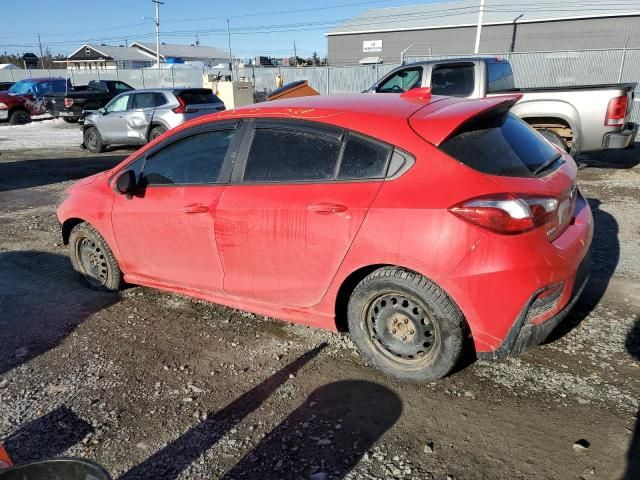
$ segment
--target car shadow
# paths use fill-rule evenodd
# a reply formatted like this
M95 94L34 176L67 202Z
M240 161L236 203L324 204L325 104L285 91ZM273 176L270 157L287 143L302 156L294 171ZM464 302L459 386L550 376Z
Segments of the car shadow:
M258 408L281 386L292 376L313 359L327 346L324 342L317 347L307 352L251 389L220 410L208 415L206 419L192 428L142 463L132 468L121 476L120 480L148 479L161 480L171 480L175 479L204 453L214 445L226 434L243 419Z
M127 155L102 155L89 157L69 157L19 160L15 161L0 162L0 192L23 189L79 179L112 168L125 159Z
M600 208L602 202L595 198L589 198L588 201L592 211L594 222L594 235L591 247L591 270L589 278L584 290L574 307L565 320L558 325L544 343L548 343L558 340L570 332L582 322L600 302L606 291L620 259L619 225L614 217Z
M637 414L635 426L632 436L627 458L627 469L623 480L636 480L640 479L640 408ZM640 362L640 316L637 316L633 327L628 333L626 340L626 348L629 354L636 360Z
M580 154L575 160L581 168L595 168L618 169L630 169L640 164L640 142L635 142L633 147L625 149L621 149L605 150L596 152L593 157L590 152Z
M273 430L251 451L223 476L224 480L243 478L258 478L269 480L301 478L342 479L356 466L362 457L400 418L403 408L402 401L394 392L382 385L363 380L346 380L332 383L322 386L311 393L306 402L294 411Z
M43 459L52 459L61 455L67 450L78 443L90 433L94 431L93 427L68 407L63 405L48 413L24 425L4 439L3 444L15 465Z
M118 301L119 297L113 294L94 291L83 285L72 268L68 258L62 255L36 251L0 252L0 326L0 375L42 354L58 345L82 322L90 315Z

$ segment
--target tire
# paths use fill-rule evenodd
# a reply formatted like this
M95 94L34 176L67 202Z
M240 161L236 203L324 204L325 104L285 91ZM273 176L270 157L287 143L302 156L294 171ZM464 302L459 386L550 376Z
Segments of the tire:
M83 135L84 144L89 151L95 153L100 153L104 151L105 146L102 141L99 131L94 127L89 127L84 130Z
M155 140L158 137L165 133L167 130L165 127L161 126L157 126L153 128L152 128L149 134L148 142Z
M123 276L110 248L105 240L95 228L87 223L80 223L72 229L69 239L69 251L71 262L75 271L79 274L90 288L97 290L114 292L120 290L123 284Z
M31 122L31 118L30 113L25 110L16 110L12 112L9 118L9 125L21 125L26 124Z
M371 273L360 282L351 294L348 305L348 322L350 335L364 358L379 370L399 380L422 383L437 380L451 372L460 359L468 329L462 314L458 308L442 289L421 275L397 267L383 267Z
M74 124L78 122L79 120L78 118L72 117L62 117L63 121L70 124Z
M539 129L538 132L546 139L552 143L558 146L566 152L569 152L570 150L564 138L559 135L555 132L551 130L547 129Z

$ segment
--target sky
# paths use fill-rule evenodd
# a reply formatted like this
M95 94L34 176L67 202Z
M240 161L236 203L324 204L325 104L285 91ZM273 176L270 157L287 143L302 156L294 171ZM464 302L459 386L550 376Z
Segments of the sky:
M424 3L410 0L314 0L270 2L263 0L208 1L200 0L164 0L160 13L161 41L167 43L190 44L195 43L197 34L201 45L212 46L227 50L226 18L230 20L232 51L234 57L250 58L259 55L278 57L292 57L294 41L298 56L307 58L315 51L322 57L326 56L327 42L324 32L369 8L379 8ZM52 53L70 54L85 43L117 45L136 41L155 42L155 24L141 17L155 17L155 7L151 0L0 0L0 15L2 27L0 31L0 52L19 53L32 52L38 54L38 33L40 33L43 49L49 47Z

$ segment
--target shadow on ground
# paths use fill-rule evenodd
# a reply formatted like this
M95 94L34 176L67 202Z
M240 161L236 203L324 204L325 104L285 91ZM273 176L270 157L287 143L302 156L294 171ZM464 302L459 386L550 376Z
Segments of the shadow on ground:
M168 480L175 479L204 453L214 445L230 430L247 416L258 408L281 386L288 380L290 375L294 375L305 365L318 355L321 350L325 348L327 344L322 344L301 356L244 394L222 409L207 415L207 419L196 425L171 443L153 455L149 459L133 468L121 476L120 480L148 479L161 480Z
M127 155L104 155L92 157L69 157L19 160L13 161L0 162L0 192L29 188L58 183L64 181L80 179L93 174L112 168L125 159Z
M552 342L566 335L580 324L600 302L606 291L620 259L619 227L615 217L601 209L601 200L589 197L588 201L591 208L594 220L594 235L591 247L591 270L588 282L581 296L573 309L566 318L552 333L546 342Z
M0 327L2 348L0 348L0 375L25 362L55 347L84 320L92 314L118 301L118 295L94 291L84 286L72 268L69 260L66 256L44 252L32 251L0 252Z
M623 480L636 480L640 479L640 409L637 415L635 427L632 437L628 453L628 457L627 470ZM638 316L633 327L628 334L626 341L626 346L627 350L634 359L640 362L640 316Z
M78 443L88 434L94 431L93 427L69 408L65 406L61 406L47 414L28 423L2 441L6 449L14 463L18 465L37 460L54 458L60 456L67 450Z
M271 432L250 452L225 474L223 480L230 480L242 478L283 479L303 478L342 479L357 465L361 458L402 415L402 401L396 394L384 386L367 381L351 380L327 384L315 390L309 397L306 402L293 412Z
M640 142L635 142L633 147L625 149L617 149L594 152L589 152L579 155L576 160L579 165L586 168L628 169L631 169L640 164Z

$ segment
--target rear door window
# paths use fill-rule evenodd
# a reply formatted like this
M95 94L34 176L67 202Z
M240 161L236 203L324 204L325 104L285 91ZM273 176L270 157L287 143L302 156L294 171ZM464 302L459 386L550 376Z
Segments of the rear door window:
M163 105L167 103L166 97L162 93L156 92L144 92L134 94L133 99L133 103L132 108L135 109L154 108Z
M520 177L532 177L542 167L546 165L551 168L545 168L543 172L547 173L558 167L562 162L560 153L537 132L523 121L509 113L501 112L473 120L464 125L450 137L440 145L440 149L455 159L480 172L492 175Z
M449 64L445 65L436 65L432 68L431 81L432 94L437 95L463 97L470 96L474 90L474 71L475 67L473 63L464 63L466 64L453 65Z
M251 146L248 155L243 178L244 182L303 182L329 180L335 178L335 172L341 149L341 139L309 131L284 128L256 128Z
M415 67L401 70L393 74L382 82L377 89L377 93L401 93L421 86L422 73L423 71L422 67Z
M215 184L221 181L220 176L226 155L236 131L235 129L227 129L200 133L175 141L147 158L145 162L141 180L143 185L182 185Z

